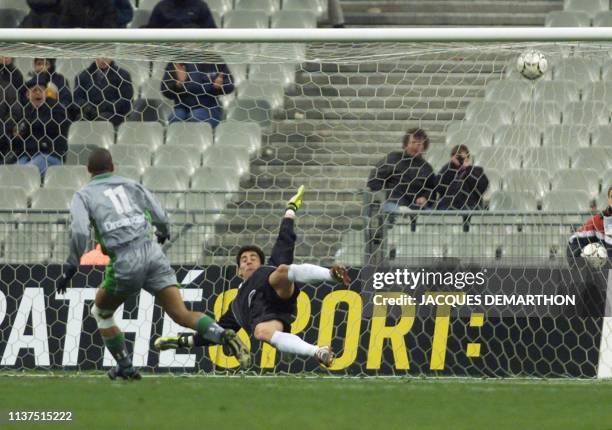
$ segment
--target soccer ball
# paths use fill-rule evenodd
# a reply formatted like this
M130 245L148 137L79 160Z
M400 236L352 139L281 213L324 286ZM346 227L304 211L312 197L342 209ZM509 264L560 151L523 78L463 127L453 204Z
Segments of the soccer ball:
M522 76L530 80L534 80L539 78L548 70L548 61L542 52L530 49L523 52L517 59L517 68Z
M594 268L600 268L604 266L608 258L607 249L600 243L590 243L583 248L581 253L581 257L585 258L589 265Z

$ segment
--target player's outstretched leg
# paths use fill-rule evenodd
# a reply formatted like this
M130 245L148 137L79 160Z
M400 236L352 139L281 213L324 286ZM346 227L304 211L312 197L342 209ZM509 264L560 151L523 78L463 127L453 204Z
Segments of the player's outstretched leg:
M212 342L205 339L198 334L183 334L160 337L155 340L154 345L157 349L161 351L182 348L200 347L209 346L213 344L221 344L226 355L232 356L238 359L241 368L246 369L250 368L252 364L252 358L247 347L232 329L225 330L220 342ZM193 339L196 338L200 340L199 344Z
M323 365L327 367L331 366L333 360L335 356L330 346L323 346L319 347L306 342L294 334L283 332L283 326L281 322L276 320L259 323L254 330L254 335L258 340L267 342L282 352L292 353L297 355L313 357ZM155 346L161 350L165 350L182 348L203 347L212 344L198 334L190 334L192 333L158 338L155 342ZM230 354L236 356L236 353Z
M330 346L323 346L319 347L305 341L296 335L291 333L283 332L283 323L277 319L258 323L253 332L255 339L269 343L277 349L282 352L290 353L302 356L313 357L319 361L319 363L327 367L331 366L335 356Z
M184 327L194 329L200 337L213 344L221 344L231 354L237 358L240 363L241 367L246 368L250 367L252 360L249 352L247 348L238 337L234 331L223 329L215 320L208 316L199 312L190 311L186 308L181 296L177 287L173 286L162 289L157 295L163 308L175 322ZM161 350L183 347L180 343L180 337L160 337L155 342L155 346Z
M115 323L113 316L116 309L125 301L124 297L116 296L109 294L105 289L101 288L97 291L94 305L91 312L96 321L105 345L117 363L117 366L109 370L108 375L110 379L114 380L118 378L128 380L136 380L141 379L140 373L134 368L126 347L124 335Z

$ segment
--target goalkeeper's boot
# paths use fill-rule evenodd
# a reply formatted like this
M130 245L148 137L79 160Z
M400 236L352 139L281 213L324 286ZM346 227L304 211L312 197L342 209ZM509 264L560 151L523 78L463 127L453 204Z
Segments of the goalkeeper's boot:
M177 336L173 336L161 337L157 338L154 343L155 348L162 351L166 350L190 347L189 340L190 334L181 334Z
M297 193L288 201L287 205L287 209L290 209L296 212L298 211L298 210L301 206L303 202L303 197L305 192L305 188L302 184L298 189Z
M142 377L136 368L132 366L128 367L122 367L118 365L116 367L112 368L107 372L108 376L111 380L115 380L119 378L126 380L140 380Z
M236 357L238 360L242 369L247 369L251 367L252 363L252 359L248 349L233 330L228 329L223 332L221 339L221 343L225 354Z
M318 348L315 354L315 358L319 361L320 364L326 367L330 367L335 357L333 350L330 346L324 346Z
M342 284L346 287L349 287L351 280L345 267L339 265L335 265L331 267L330 272L333 279L337 282Z

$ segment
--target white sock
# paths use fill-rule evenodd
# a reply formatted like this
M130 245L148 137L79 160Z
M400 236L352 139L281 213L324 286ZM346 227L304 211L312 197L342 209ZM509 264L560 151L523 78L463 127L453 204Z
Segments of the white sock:
M271 339L270 343L281 352L284 352L313 357L318 349L318 347L306 342L296 335L279 331L275 331Z
M299 282L304 283L315 282L332 281L333 279L329 269L320 266L304 263L306 264L290 264L288 272L288 279L292 282Z
M294 210L292 209L287 209L284 216L286 218L290 218L294 219L296 215Z

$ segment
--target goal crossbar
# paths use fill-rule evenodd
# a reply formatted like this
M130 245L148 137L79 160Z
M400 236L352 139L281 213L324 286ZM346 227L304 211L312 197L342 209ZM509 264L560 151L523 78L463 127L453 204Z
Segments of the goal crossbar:
M260 43L284 42L295 43L321 42L485 42L536 41L540 42L583 41L612 41L612 28L519 27L515 28L483 27L481 28L389 28L319 29L245 29L0 29L0 42L22 42L26 43L53 42L106 42L129 43L156 42L227 42Z

